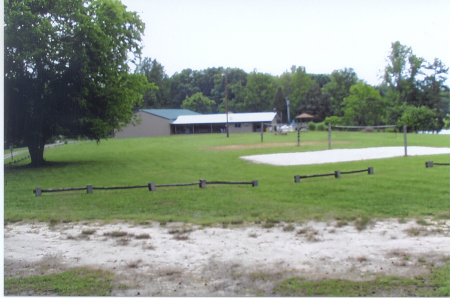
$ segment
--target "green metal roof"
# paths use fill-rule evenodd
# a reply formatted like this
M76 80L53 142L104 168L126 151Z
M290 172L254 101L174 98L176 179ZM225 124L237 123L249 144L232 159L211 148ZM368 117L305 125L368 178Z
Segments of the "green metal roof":
M179 117L177 116L192 115L200 115L202 114L186 109L141 109L140 111L155 115L166 119L173 120L177 119Z

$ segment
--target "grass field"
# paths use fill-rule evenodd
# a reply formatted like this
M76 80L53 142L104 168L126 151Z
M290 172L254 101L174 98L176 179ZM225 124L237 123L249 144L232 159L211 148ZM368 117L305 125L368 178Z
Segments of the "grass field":
M95 270L83 268L79 268L63 272L63 273L22 278L9 279L5 280L5 295L18 296L38 295L41 296L51 295L64 296L109 296L113 287L111 285L111 279L112 273L99 270Z
M394 276L378 276L375 280L363 282L356 282L345 280L340 280L307 281L303 278L293 278L287 279L282 282L274 289L274 293L283 296L311 297L316 296L354 297L363 296L393 296L410 297L414 296L431 297L436 297L440 296L447 297L450 295L450 265L431 269L431 274L423 276L416 276L413 278L402 278Z
M207 224L235 221L254 221L270 219L288 221L343 219L401 217L409 218L426 216L449 217L450 204L449 195L450 172L448 167L425 168L425 160L449 163L450 155L403 157L378 160L316 165L280 167L250 163L238 158L243 155L304 151L324 150L328 148L327 132L309 132L301 134L301 147L297 147L297 133L291 133L286 136L265 134L263 144L259 134L234 134L228 140L224 134L189 135L149 138L115 139L60 146L46 150L44 157L49 163L48 167L34 169L27 166L29 160L24 161L10 170L5 167L5 181L4 217L6 222L25 220L51 221L108 220L120 219L139 222L145 220L168 221L180 221ZM33 189L84 187L88 184L100 186L144 185L152 181L158 184L195 182L202 178L207 180L250 181L257 178L259 187L244 185L209 185L203 190L197 186L157 188L157 192L149 192L146 188L126 190L97 190L88 195L85 191L45 193L40 197L34 197ZM403 135L391 133L369 133L333 132L333 148L353 148L403 145ZM294 184L294 175L329 173L335 170L357 170L374 166L375 175L359 174L343 176L340 180L330 177L318 178ZM408 146L450 147L450 136L408 134Z

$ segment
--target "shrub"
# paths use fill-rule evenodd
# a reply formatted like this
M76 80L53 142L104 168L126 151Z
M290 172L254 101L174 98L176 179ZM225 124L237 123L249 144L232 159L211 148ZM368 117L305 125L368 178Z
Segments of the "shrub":
M325 131L325 127L326 128L324 123L322 122L323 123L318 123L316 126L316 130L319 131Z
M314 131L316 127L315 123L311 122L309 122L308 125L308 130L310 131Z
M323 124L328 125L330 122L332 126L341 125L343 124L343 119L342 117L334 116L329 116L331 117L326 117Z
M420 130L437 130L437 120L436 113L427 107L426 106L418 107L412 106L408 106L398 122L398 126L402 126L406 123L408 131L416 132Z
M397 128L388 128L384 130L386 131L384 132L393 133L397 132Z

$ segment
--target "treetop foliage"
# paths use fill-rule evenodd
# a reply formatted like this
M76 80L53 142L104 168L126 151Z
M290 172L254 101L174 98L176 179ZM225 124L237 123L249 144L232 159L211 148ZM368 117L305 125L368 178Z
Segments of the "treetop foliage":
M444 124L443 120L446 114L450 112L449 107L450 100L449 89L445 84L448 68L437 58L431 62L415 55L411 48L396 41L391 44L391 51L386 60L387 64L384 70L383 83L378 86L371 86L359 79L353 68L338 69L329 74L309 74L303 66L294 66L279 76L254 72L247 73L240 69L209 68L199 71L187 69L168 78L164 73L160 75L171 83L166 84L168 98L158 103L171 102L166 105L153 104L149 107L180 107L184 100L200 93L217 104L201 107L208 110L212 106L212 112L225 112L226 89L224 73L227 73L228 87L228 103L230 111L238 112L277 111L279 121L287 123L287 111L286 98L290 103L290 119L301 113L314 114L314 121L319 122L329 119L337 123L351 125L371 125L400 124L401 117L409 107L427 107L437 119L435 126L424 124L423 128L439 130ZM196 106L197 112L201 108ZM424 109L418 110L425 113Z

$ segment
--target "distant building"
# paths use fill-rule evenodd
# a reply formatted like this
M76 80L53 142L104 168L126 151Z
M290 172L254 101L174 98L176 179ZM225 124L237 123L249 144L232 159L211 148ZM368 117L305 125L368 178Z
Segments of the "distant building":
M117 138L127 138L144 137L167 136L171 135L171 130L170 123L182 115L202 115L198 113L190 110L184 109L142 109L135 113L141 121L141 124L134 126L131 124L125 127L124 127L122 131L116 131L114 137Z
M141 124L134 126L131 124L123 128L123 131L115 131L115 138L128 138L143 137L166 136L174 134L226 133L226 114L202 114L186 109L142 109L135 113L141 121ZM254 113L228 113L229 133L244 133L259 132L266 127L270 127L276 124L276 112L258 112Z
M207 114L205 115L181 115L174 121L171 124L173 134L205 133L215 133L226 132L226 114ZM253 113L229 113L228 115L229 133L242 133L261 132L261 128L272 126L276 124L276 112L257 112Z

